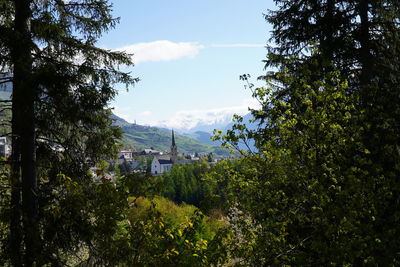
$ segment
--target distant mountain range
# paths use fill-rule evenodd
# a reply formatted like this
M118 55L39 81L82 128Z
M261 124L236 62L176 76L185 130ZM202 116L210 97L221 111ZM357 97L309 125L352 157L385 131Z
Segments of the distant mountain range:
M211 138L213 135L213 131L214 129L221 130L224 132L233 128L234 122L230 121L224 124L219 123L217 124L209 125L207 126L209 130L207 131L202 131L198 130L193 132L193 129L198 129L197 127L192 129L188 132L182 134L189 137L201 142L212 145L219 145L219 143L212 141ZM258 128L258 124L250 121L253 117L251 113L247 114L243 116L243 121L242 123L246 125L247 129L251 130L255 130ZM239 148L242 149L247 150L248 148L244 143L240 142L239 143ZM256 150L254 146L254 142L250 141L249 142L249 146L252 151Z
M214 129L225 131L233 126L233 124L232 120L233 116L225 116L224 118L216 121L217 122L212 123L198 122L198 123L195 127L189 128L181 127L183 128L174 129L185 135L191 136L196 138L197 140L197 137L201 138L205 137L204 133L209 133L210 136L213 133ZM256 123L252 123L249 121L253 118L252 117L251 113L246 113L248 114L243 115L243 123L245 123L247 127L251 129L255 129L258 125ZM165 126L161 126L155 125L157 126L154 126L160 128Z
M225 119L211 124L201 124L201 123L191 129L184 131L188 133L205 132L212 133L214 129L224 130L229 123L231 123L232 119L232 117L226 117Z
M242 124L245 124L248 130L255 130L258 128L258 124L250 121L253 117L251 113L249 113L242 117L243 119ZM239 142L239 144L238 145L240 149L247 150L250 148L250 150L255 151L257 150L254 145L254 141L252 140L248 140L248 148L243 142ZM232 122L227 125L226 126L224 130L225 131L232 129L234 122Z
M213 133L202 131L195 131L197 132L189 133L185 133L181 134L183 135L196 140L203 143L211 145L217 145L216 142L215 142L211 140L212 134Z
M253 130L257 129L258 125L257 123L251 122L250 121L253 117L251 113L249 113L243 116L242 115L243 121L242 123L246 125L247 129L252 130ZM234 124L235 123L231 122L227 124L223 130L226 130L231 129Z

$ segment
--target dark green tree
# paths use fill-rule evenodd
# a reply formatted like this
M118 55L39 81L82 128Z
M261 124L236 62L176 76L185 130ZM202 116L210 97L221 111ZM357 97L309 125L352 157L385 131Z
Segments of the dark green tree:
M127 174L131 173L132 169L131 165L125 160L120 164L119 163L118 167L120 170L120 174Z
M271 40L274 44L269 50L265 68L275 68L263 77L267 82L267 88L252 89L262 108L251 112L260 124L257 130L249 130L239 122L225 137L227 141L235 143L241 138L254 139L259 152L243 158L241 168L231 175L231 181L239 209L246 214L238 225L240 236L245 236L253 247L245 246L237 250L239 258L254 266L267 265L377 265L394 266L398 264L398 241L390 237L399 234L399 177L400 155L398 151L400 140L400 129L396 118L400 116L399 85L399 1L290 1L277 1L278 10L269 13L266 18L274 27ZM245 75L241 78L248 81L249 76Z
M207 156L207 161L209 162L213 162L215 158L214 157L213 153L211 151Z
M226 200L227 200L226 195L227 178L225 176L227 172L233 166L232 162L226 161L221 161L214 165L210 165L206 160L202 160L188 164L180 164L174 165L171 171L167 172L156 178L163 186L161 193L161 195L177 203L181 203L183 202L197 207L204 212L208 213L213 210L224 211L227 205Z
M118 20L111 16L112 7L107 1L99 0L71 1L20 1L2 0L0 4L2 8L0 12L0 45L2 53L0 60L0 72L11 74L13 87L12 102L12 125L11 188L10 254L13 265L20 266L23 258L25 266L40 265L50 261L48 257L61 246L54 245L66 240L55 240L57 233L53 232L52 237L54 241L51 245L46 245L41 232L54 229L46 228L48 222L38 223L44 218L43 211L57 198L49 188L60 186L55 176L59 173L65 173L83 185L92 179L86 173L87 168L101 158L114 152L114 138L119 136L119 131L111 126L107 104L117 93L112 85L116 83L133 84L136 80L118 69L119 64L133 65L127 54L96 48L96 41L102 34L115 26ZM45 248L51 249L47 255Z
M399 1L371 1L367 0L351 1L326 1L276 1L279 7L278 11L269 13L266 19L274 25L272 39L278 46L269 56L266 66L275 66L281 69L288 68L300 78L304 74L297 71L300 65L300 71L314 56L318 63L314 69L308 67L313 76L326 77L326 73L333 69L339 69L342 78L348 81L347 94L353 97L353 104L356 108L351 114L355 119L349 127L358 127L354 131L359 137L353 139L353 146L349 145L345 147L348 151L347 160L336 168L344 169L354 167L364 172L357 174L364 184L360 190L374 208L376 221L362 225L366 229L365 235L378 235L376 239L386 245L372 245L371 258L384 265L392 264L398 244L380 232L383 228L385 232L398 233L399 229L393 226L397 224L400 194L398 181L400 157L398 151L400 140L400 126L397 120L400 115L399 88L400 44L399 33L400 5ZM281 90L277 97L291 102L295 101L295 93L290 91L293 86L286 86L287 90ZM369 153L361 153L353 149L358 142ZM304 48L316 47L319 53L304 53ZM281 71L268 77L275 78L275 82L282 81ZM298 59L293 61L288 61L289 57Z
M390 144L393 149L398 143L399 124L394 121L400 116L398 101L392 101L398 98L399 68L400 60L399 56L400 30L398 23L400 7L399 1L391 0L372 1L368 0L348 1L336 0L312 1L281 1L276 1L278 9L269 13L266 18L274 27L271 40L276 46L270 49L266 63L266 67L280 67L284 66L293 69L312 56L317 58L319 62L317 73L321 75L331 71L333 67L341 72L343 79L349 82L348 92L358 92L361 97L358 105L365 110L365 117L360 124L365 124L364 131L364 140L371 152L369 156L372 161L394 166L395 151L383 151L384 143ZM318 47L318 52L311 55L308 51L313 46ZM280 81L274 73L270 73L265 76ZM288 60L294 57L299 59L288 64Z

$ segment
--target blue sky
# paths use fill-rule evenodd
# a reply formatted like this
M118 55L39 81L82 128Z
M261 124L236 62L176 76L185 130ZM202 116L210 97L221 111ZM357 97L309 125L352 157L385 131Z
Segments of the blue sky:
M263 60L266 54L264 46L267 42L271 28L264 19L262 14L273 8L273 1L250 0L141 0L137 1L113 0L114 15L121 18L120 24L113 30L103 36L99 43L101 47L126 51L135 54L133 58L137 65L130 70L135 77L139 77L141 81L127 93L122 87L118 96L110 105L115 107L115 113L131 122L147 125L155 125L184 130L189 129L199 124L209 124L224 120L234 113L243 114L247 112L247 106L255 106L255 101L251 99L251 93L243 88L243 82L239 80L239 75L249 73L255 78L263 73Z

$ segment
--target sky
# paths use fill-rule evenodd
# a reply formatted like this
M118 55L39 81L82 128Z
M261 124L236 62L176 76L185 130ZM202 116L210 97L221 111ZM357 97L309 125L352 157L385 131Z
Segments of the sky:
M110 105L114 108L114 113L132 123L173 128L179 130L189 130L199 124L211 124L230 118L234 112L243 115L248 112L248 107L256 107L256 101L251 98L251 91L245 89L243 81L238 80L241 74L250 74L254 83L261 87L263 82L257 82L256 78L264 73L264 65L262 61L266 55L266 46L271 28L262 16L274 7L272 0L141 0L134 1L126 0L112 0L114 16L120 17L120 23L100 39L99 46L109 49L126 51L133 54L134 67L128 69L134 77L140 78L139 82L127 92L123 86L118 86L119 94Z

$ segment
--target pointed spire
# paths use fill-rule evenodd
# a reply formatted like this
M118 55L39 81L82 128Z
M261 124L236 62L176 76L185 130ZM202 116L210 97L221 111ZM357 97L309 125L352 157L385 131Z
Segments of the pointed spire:
M170 158L173 163L176 163L177 161L178 154L177 151L177 145L176 147L175 140L174 132L172 129L172 137L171 154L171 158Z
M172 130L172 146L173 146L177 145L175 143L174 130Z

